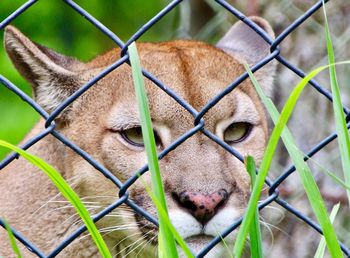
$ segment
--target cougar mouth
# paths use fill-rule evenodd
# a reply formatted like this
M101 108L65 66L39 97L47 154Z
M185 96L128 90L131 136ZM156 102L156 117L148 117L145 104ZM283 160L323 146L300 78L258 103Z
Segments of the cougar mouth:
M152 223L146 220L145 218L140 215L136 214L135 216L138 226L138 228L143 235L153 244L157 244L157 237L154 237L158 235L159 228ZM203 227L201 231L197 234L193 234L188 236L181 236L188 244L200 242L203 242L208 243L216 237L216 235L208 234L205 233L205 227Z
M203 250L216 236L212 231L207 231L205 226L203 225L197 230L191 230L190 229L191 233L184 231L178 223L172 221L176 229L187 245L194 254L197 254ZM135 214L135 218L138 225L138 229L146 240L154 247L158 245L158 235L159 231L157 226L147 220L141 215ZM231 236L220 242L211 249L206 255L206 257L211 258L223 258L230 257L230 253L232 249L234 237ZM186 256L181 247L177 246L179 257L184 258ZM186 221L189 217L184 216L182 221ZM170 219L172 213L169 211ZM217 234L219 234L220 232L219 228Z
M189 237L185 239L188 244L194 243L203 242L206 244L207 244L212 240L213 240L215 236L209 235L203 233Z

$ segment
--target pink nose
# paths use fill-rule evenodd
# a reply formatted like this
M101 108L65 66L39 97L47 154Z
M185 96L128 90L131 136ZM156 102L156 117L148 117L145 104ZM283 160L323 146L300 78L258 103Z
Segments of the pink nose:
M197 192L191 192L185 191L181 193L178 197L179 202L182 207L186 209L200 222L204 224L210 220L216 213L219 208L224 205L229 196L227 190L222 189L218 191L210 194L204 194Z

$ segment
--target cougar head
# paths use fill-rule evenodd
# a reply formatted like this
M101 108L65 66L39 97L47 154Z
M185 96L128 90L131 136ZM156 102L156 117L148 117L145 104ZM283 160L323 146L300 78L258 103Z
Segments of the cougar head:
M199 131L180 145L159 161L170 219L177 230L195 252L199 251L206 243L229 226L244 212L250 192L249 177L242 162ZM104 166L123 182L132 176L147 163L140 126L140 121L130 66L125 63L99 81L64 110L56 119L57 129ZM245 72L244 63L254 64L269 53L269 45L243 22L237 22L219 42L215 47L202 42L181 40L162 43L137 43L142 66L198 111L215 96L221 92L240 75ZM32 85L34 99L49 113L84 84L120 58L120 49L114 49L86 63L64 56L33 42L13 27L6 27L5 47L16 68ZM268 135L268 128L264 110L250 81L245 80L204 115L205 128L244 155L252 155L258 163L262 157ZM194 118L188 111L147 78L146 87L157 146L159 153L194 126ZM98 201L99 205L95 212L118 198L119 189L84 160L67 147L63 154L51 153L65 165L62 174L66 179L77 178L76 190L80 196ZM128 207L121 207L114 211L115 216L105 217L98 226L112 228L105 237L109 246L114 254L122 252L122 247L141 238L150 244L142 250L146 252L158 241L155 237L158 233L157 227ZM157 218L156 210L145 189L145 184L150 185L150 174L146 173L128 189L131 200ZM270 64L257 72L256 77L267 94L271 94L274 69L274 65ZM209 253L209 257L225 257L226 249L225 244L219 244ZM254 21L272 37L273 33L269 24L261 18L251 17ZM234 232L224 239L228 245L234 241Z

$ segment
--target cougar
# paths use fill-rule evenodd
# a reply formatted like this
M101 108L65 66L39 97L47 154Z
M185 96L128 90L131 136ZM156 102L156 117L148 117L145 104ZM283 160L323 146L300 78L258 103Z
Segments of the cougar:
M193 252L197 252L244 213L250 194L250 180L243 163L202 133L198 132L159 161L165 192L169 216L175 228L188 244ZM124 182L147 163L130 66L124 63L102 79L70 105L55 119L56 129ZM245 72L244 63L253 65L269 53L269 45L251 28L239 21L213 46L203 42L185 40L157 43L137 43L142 66L198 111L210 100L222 91L240 75ZM45 174L22 158L18 158L0 172L0 216L47 255L82 224L73 207L63 198ZM34 99L46 112L51 113L58 105L104 69L120 58L120 49L114 49L86 63L65 56L33 42L12 26L5 28L4 43L8 55L19 72L32 86ZM268 137L268 124L264 108L250 81L245 80L204 115L205 128L244 155L252 155L257 163L261 160ZM118 199L119 189L110 181L81 157L50 134L27 150L42 158L56 168L79 195L92 215ZM96 223L113 257L157 257L157 227L127 206L123 205ZM193 116L152 82L146 79L146 86L157 147L159 152L194 126ZM97 248L86 232L59 253L57 257L100 257ZM144 187L144 182L150 185L150 174L142 175L143 182L138 181L129 188L129 198L156 218L157 212ZM270 64L256 72L256 77L267 94L273 93L274 64ZM208 253L207 257L229 257L237 233L233 232ZM15 257L9 243L7 231L0 229L0 255L6 258ZM273 38L274 34L268 22L258 16L250 18ZM46 128L42 118L25 138L33 137ZM19 244L23 257L35 257L23 245ZM179 248L180 256L185 256Z

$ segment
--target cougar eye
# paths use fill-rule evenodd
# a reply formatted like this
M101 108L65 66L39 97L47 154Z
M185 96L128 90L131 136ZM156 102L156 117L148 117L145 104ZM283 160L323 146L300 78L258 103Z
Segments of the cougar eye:
M243 141L248 135L251 129L252 125L248 123L244 122L240 122L236 123L233 123L225 130L224 135L224 141L230 144L235 143L237 143Z
M120 132L120 134L125 141L130 144L139 147L144 147L144 143L142 133L141 127L134 127ZM158 146L160 146L160 140L156 132L154 130L155 139L157 147Z

